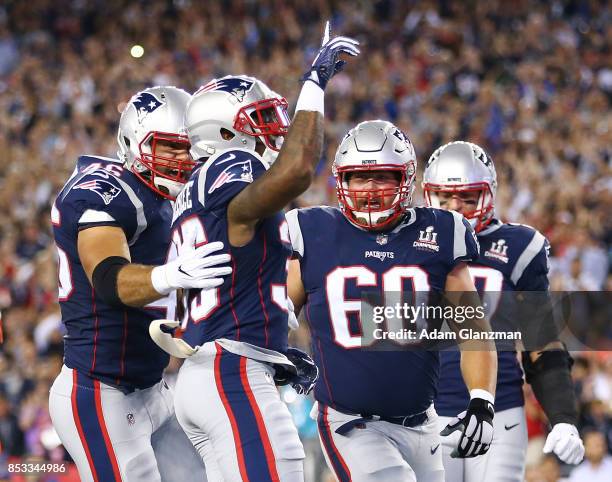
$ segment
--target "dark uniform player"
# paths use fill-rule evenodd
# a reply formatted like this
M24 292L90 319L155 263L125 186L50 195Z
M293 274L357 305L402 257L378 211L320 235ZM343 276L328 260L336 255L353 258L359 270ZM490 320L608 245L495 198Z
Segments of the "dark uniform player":
M375 291L389 297L400 292L414 292L427 298L430 292L454 291L475 292L464 262L476 258L478 248L471 228L459 214L423 208L410 208L416 173L416 159L413 145L397 127L387 121L369 121L360 124L350 131L339 146L334 162L340 208L318 207L291 211L286 215L294 251L300 260L291 263L288 289L297 311L302 305L312 333L312 347L321 375L315 389L318 411L319 435L328 465L340 481L376 481L399 480L440 481L444 479L437 420L433 405L438 376L438 354L434 351L418 350L370 351L366 340L381 337L359 315L363 295ZM488 351L471 351L464 354L465 374L473 391L466 419L474 424L464 438L461 456L472 456L484 452L492 434L490 406L495 379L495 356ZM392 320L387 316L388 334L401 327L391 328Z
M287 102L258 80L248 76L230 76L213 80L196 92L186 111L186 126L194 157L203 161L203 166L197 169L176 202L173 225L173 241L179 255L212 240L224 240L232 257L233 276L212 294L195 290L187 292L183 339L187 346L197 347L197 352L186 360L179 373L175 400L179 422L207 462L211 457L218 461L220 474L207 473L210 480L303 481L303 449L287 408L280 399L273 380L275 363L292 366L284 354L287 350L288 310L286 291L286 265L291 252L287 226L280 210L309 186L314 168L320 157L323 131L323 89L330 78L342 66L338 53L358 54L355 41L341 37L330 40L327 30L323 44L300 95L291 128L286 110ZM278 159L268 171L266 163L278 154Z
M509 291L531 292L535 303L545 298L534 293L545 293L548 289L548 242L542 234L529 226L502 223L494 217L494 202L497 183L495 169L491 160L479 146L465 142L454 142L437 149L429 160L424 175L423 187L428 205L457 211L464 214L474 226L480 246L480 255L468 268L480 292L484 290L494 329L500 333L519 328L511 318L518 308ZM490 452L484 457L462 461L448 457L453 443L452 436L443 443L447 481L518 481L523 480L527 442L527 434L522 387L523 375L516 354L514 341L498 341L498 373L495 406L495 434ZM554 426L545 448L546 452L554 451L566 463L577 463L582 459L583 449L576 427L575 402L569 376L569 360L560 343L554 341L544 348L549 351L525 353L523 357L527 378L542 403ZM460 376L459 354L455 352L442 352L441 378L435 406L442 422L455 415L468 398L468 392ZM544 393L545 385L553 389L553 398L566 398L561 404L552 402L551 394Z
M188 156L188 140L180 132L184 110L190 95L174 87L155 87L140 92L131 99L121 117L119 135L122 161L94 156L80 156L75 170L53 204L52 219L59 258L59 299L63 321L66 325L64 367L51 388L49 407L53 423L64 445L76 463L82 480L110 481L114 480L145 481L161 480L150 436L173 416L172 397L167 385L161 379L169 357L153 343L148 334L149 323L160 315L174 317L175 302L167 295L176 287L214 287L223 281L215 276L232 272L229 267L214 269L206 266L230 259L225 255L211 259L205 250L165 265L170 239L172 208L170 203L194 167ZM199 474L194 474L199 481L204 477L201 465Z

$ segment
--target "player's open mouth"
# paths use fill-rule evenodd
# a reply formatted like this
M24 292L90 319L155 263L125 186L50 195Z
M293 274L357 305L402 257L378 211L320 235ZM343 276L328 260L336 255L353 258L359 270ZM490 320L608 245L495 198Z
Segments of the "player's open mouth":
M360 208L358 209L364 209L366 208L372 210L377 210L381 209L382 205L379 201L371 201L369 202L365 200L364 200L358 203Z

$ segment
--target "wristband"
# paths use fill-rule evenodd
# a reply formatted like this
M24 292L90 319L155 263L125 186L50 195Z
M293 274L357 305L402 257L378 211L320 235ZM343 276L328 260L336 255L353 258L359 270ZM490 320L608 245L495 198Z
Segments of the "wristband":
M324 116L324 91L313 81L306 80L304 83L296 104L295 113L301 110L308 111L314 111L319 112Z
M167 296L174 289L169 283L166 273L166 265L162 265L154 268L151 272L151 283L154 289L161 295Z
M492 404L494 404L495 397L491 393L486 390L482 389L473 389L469 391L470 395L470 399L478 398L483 399L491 403Z

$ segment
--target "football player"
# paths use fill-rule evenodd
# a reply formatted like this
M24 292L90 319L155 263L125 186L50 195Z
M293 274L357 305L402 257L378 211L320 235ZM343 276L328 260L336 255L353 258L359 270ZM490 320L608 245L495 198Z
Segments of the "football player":
M218 265L229 261L229 255L214 254L223 244L208 245L168 264L166 258L170 242L171 202L187 179L194 165L189 156L189 143L182 131L183 117L190 94L175 87L165 86L145 89L132 97L122 113L118 130L119 160L95 156L80 156L74 172L55 200L51 215L59 259L59 299L63 321L66 326L64 365L50 392L49 409L55 429L77 466L82 481L159 481L160 475L151 442L152 433L173 418L172 395L161 375L170 358L151 341L148 330L149 323L163 313L174 317L175 302L170 296L176 288L212 288L220 284L232 268Z
M362 299L369 293L377 292L385 296L407 291L426 296L433 291L476 293L465 262L476 258L478 247L471 228L461 215L428 208L411 208L417 163L414 148L404 133L390 122L376 120L360 123L350 131L339 145L333 165L340 208L316 207L289 211L286 216L294 252L298 259L291 262L287 289L297 312L303 307L311 329L314 358L322 374L314 390L318 408L318 432L328 465L339 481L443 481L444 477L437 418L433 405L438 375L438 352L421 349L376 351L366 343L367 320L361 318ZM485 453L491 440L496 365L494 353L483 349L490 346L486 341L475 350L462 352L462 371L471 390L466 410L455 428L460 431L461 442L457 444L457 457L471 457Z
M512 298L501 294L514 291L544 293L548 290L548 242L542 234L529 226L501 222L495 217L496 173L492 160L481 147L473 143L458 141L439 147L431 156L424 171L423 188L427 205L462 213L474 227L480 246L480 255L469 267L470 274L478 286L488 292L489 310L494 313L491 323L494 329L501 329L511 309L506 307ZM498 341L498 371L495 407L494 437L491 448L485 457L467 460L454 459L449 456L455 443L454 436L445 438L443 444L444 462L448 480L470 482L483 481L522 481L524 476L527 435L522 387L522 372L516 354L514 343L504 346ZM553 339L539 350L522 352L522 363L526 377L553 426L543 451L555 453L564 463L577 464L582 460L584 449L576 427L577 407L570 374L571 358L559 341ZM463 406L469 394L460 376L459 355L447 350L442 353L440 389L435 404L442 426ZM531 296L539 302L546 298Z
M174 211L173 242L179 256L214 240L222 240L229 249L233 270L232 277L214 291L190 290L185 295L186 312L183 321L182 339L163 337L161 330L174 326L161 321L152 327L153 336L163 344L169 342L168 350L189 356L179 371L175 401L179 422L205 461L209 480L303 481L303 449L289 411L280 398L273 379L276 364L284 370L296 370L286 355L289 310L286 292L287 261L291 253L288 231L281 209L308 188L322 150L324 89L329 81L342 67L341 52L354 56L359 53L356 41L343 37L330 38L327 27L323 43L309 71L297 102L295 117L290 125L286 100L255 78L246 76L229 76L211 81L195 93L186 110L186 127L193 157L201 162L177 199ZM214 474L208 470L210 459L217 462L221 472ZM278 159L268 168L270 163L278 154Z

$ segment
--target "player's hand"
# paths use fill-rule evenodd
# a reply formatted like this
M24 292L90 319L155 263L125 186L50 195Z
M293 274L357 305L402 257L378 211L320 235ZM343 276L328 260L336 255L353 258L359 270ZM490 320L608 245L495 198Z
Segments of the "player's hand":
M297 318L295 314L295 310L294 305L291 299L287 296L288 319L288 325L291 330L297 330L299 327L299 323Z
M458 445L450 455L454 458L470 458L485 454L488 450L491 444L493 436L493 425L494 409L492 403L482 398L475 397L470 400L467 410L461 413L450 422L440 433L443 436L447 436L458 430L462 432Z
M562 461L567 464L575 465L581 462L584 456L585 449L577 429L574 425L566 423L556 423L553 427L546 440L543 450L544 453L553 453Z
M287 358L293 363L295 369L280 365L275 365L275 373L274 380L276 385L281 386L290 384L298 394L308 394L313 389L318 378L319 373L318 368L314 362L308 354L296 348L289 347L286 354Z
M174 260L164 265L158 266L153 269L151 275L152 284L155 290L162 295L166 295L178 288L193 289L211 289L219 286L224 282L223 277L231 273L233 268L225 266L231 259L229 254L213 254L225 248L223 243L218 241L198 247L194 250L179 256Z
M312 81L324 90L329 80L337 73L341 71L346 62L339 59L340 53L345 53L352 56L356 56L361 52L358 48L359 42L351 38L341 36L330 39L330 22L327 20L321 47L309 71L305 73L301 80L308 81Z
M154 342L163 350L170 355L179 358L186 358L197 352L197 348L193 348L183 340L179 338L174 338L173 333L179 325L179 322L171 320L159 319L151 322L149 326L149 333Z
M310 356L306 353L296 348L289 347L286 354L287 358L294 364L297 370L297 374L289 381L298 394L302 394L306 395L310 393L318 380L319 372L318 368Z

